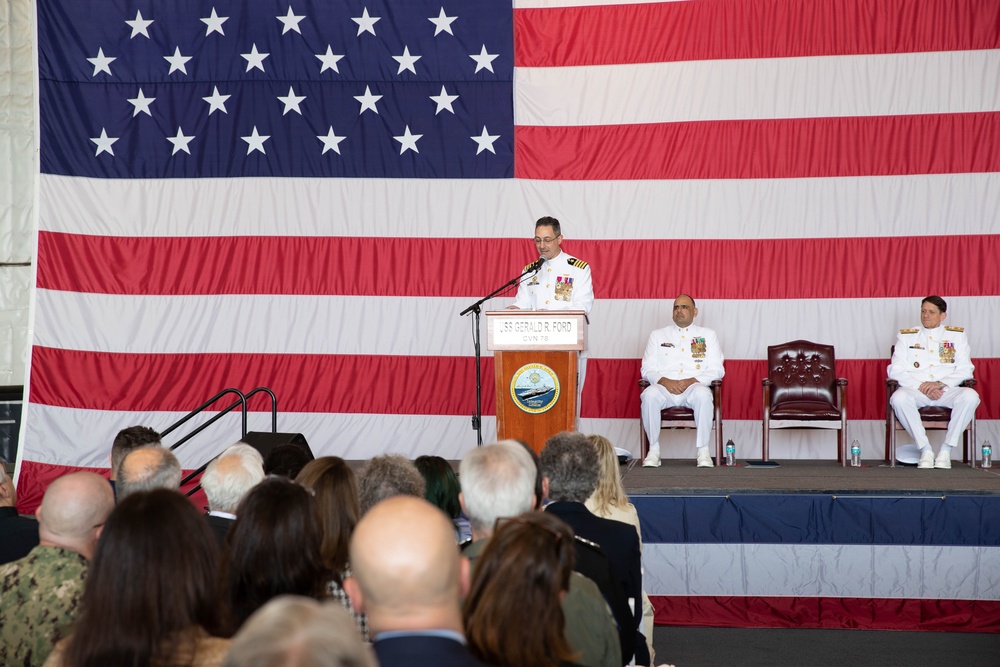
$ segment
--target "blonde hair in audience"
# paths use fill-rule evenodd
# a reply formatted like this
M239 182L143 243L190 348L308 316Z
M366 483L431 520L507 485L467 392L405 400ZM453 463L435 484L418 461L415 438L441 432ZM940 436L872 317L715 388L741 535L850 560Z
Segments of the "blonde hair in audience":
M610 507L623 508L628 506L629 500L621 481L619 471L619 461L613 445L605 436L593 434L586 436L597 452L599 463L599 473L597 485L591 497L595 503L599 514L605 514Z

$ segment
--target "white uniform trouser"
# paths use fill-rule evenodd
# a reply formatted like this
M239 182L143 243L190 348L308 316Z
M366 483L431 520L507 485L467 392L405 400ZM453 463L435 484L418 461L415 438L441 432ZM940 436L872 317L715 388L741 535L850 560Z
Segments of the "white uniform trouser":
M698 448L708 447L712 428L714 402L711 390L706 384L696 383L686 389L682 394L676 395L669 392L660 384L652 384L641 393L641 411L643 426L650 444L651 450L659 450L659 437L661 429L661 410L672 407L684 407L693 409L696 425L696 444Z
M933 400L915 388L900 387L892 393L890 401L898 420L920 449L928 448L930 444L918 412L919 408L931 406L951 408L952 412L945 438L944 444L955 448L962 433L971 421L981 399L975 390L965 387L949 387L938 400Z

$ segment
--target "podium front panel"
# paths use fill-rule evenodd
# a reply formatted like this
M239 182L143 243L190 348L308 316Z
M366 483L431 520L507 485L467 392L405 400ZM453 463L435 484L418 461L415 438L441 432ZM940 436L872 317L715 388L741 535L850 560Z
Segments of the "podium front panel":
M536 452L540 451L549 437L561 431L576 430L578 357L576 351L533 351L498 351L494 353L496 387L498 439L515 439L527 442Z

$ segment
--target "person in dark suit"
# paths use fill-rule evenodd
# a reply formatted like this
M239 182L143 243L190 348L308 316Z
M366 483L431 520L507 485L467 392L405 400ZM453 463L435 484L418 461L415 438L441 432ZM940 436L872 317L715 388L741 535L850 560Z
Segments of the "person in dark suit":
M482 663L473 656L467 647L463 631L460 598L467 593L469 586L469 566L456 547L453 525L440 510L421 498L404 495L383 500L370 509L358 524L351 539L350 554L353 576L345 579L344 586L356 610L366 612L370 631L374 639L373 647L381 667L482 667Z
M201 484L205 492L209 504L208 511L204 516L219 541L220 546L224 546L227 532L235 521L237 508L249 491L264 479L263 459L259 451L244 443L238 443L223 451L218 457L209 463L201 479Z
M477 561L492 537L499 519L514 517L536 509L535 486L537 467L531 455L531 450L514 441L503 442L473 449L461 461L460 474L462 481L461 504L470 520L473 540L462 546L462 553L469 560L474 580ZM623 617L629 617L629 606L606 557L591 544L581 541L570 533L570 539L578 555L567 593L562 599L565 639L576 655L573 662L589 667L619 667L630 662L634 649L634 642L626 632L627 656L620 649L619 627L600 586L578 571L582 568L596 572L614 592L610 594L618 610L624 609ZM541 477L537 478L539 504L541 497Z
M606 554L631 606L627 626L635 631L635 660L637 665L648 665L650 661L645 639L640 630L642 611L641 550L638 535L634 528L624 523L596 516L587 509L584 503L596 488L599 472L599 462L596 450L584 434L574 432L563 432L549 438L540 456L543 486L550 501L545 510L554 514L571 526L577 536L594 543Z
M0 537L0 565L12 562L20 559L27 555L39 543L38 524L36 520L20 516L16 508L17 498L16 489L2 462L0 462Z

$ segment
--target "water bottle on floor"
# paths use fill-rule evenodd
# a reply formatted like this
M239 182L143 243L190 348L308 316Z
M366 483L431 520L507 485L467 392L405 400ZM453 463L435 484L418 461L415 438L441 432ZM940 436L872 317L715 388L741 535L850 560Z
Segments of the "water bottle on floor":
M725 454L726 466L734 466L735 464L736 449L734 441L731 439L727 441L725 448Z
M850 463L852 467L861 467L861 448L858 441L854 440L851 445L850 452L851 456Z
M982 447L982 453L981 468L992 468L992 449L989 441L985 441Z

